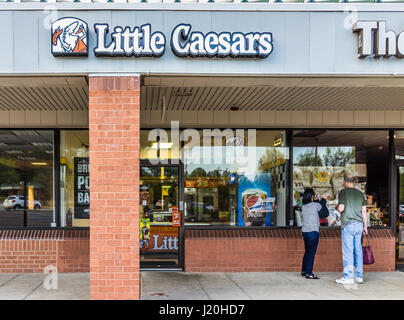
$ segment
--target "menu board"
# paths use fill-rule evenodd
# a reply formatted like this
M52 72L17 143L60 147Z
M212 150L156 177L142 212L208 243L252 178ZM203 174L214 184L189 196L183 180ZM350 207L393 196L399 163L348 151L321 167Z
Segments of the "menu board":
M75 157L74 161L74 215L75 219L89 219L90 210L89 206L90 202L89 171L89 157Z

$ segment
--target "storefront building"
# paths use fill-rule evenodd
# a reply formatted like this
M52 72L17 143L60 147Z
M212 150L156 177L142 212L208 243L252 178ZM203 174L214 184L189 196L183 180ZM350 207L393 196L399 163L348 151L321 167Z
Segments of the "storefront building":
M393 271L403 262L404 172L404 5L395 3L137 3L0 2L2 41L0 64L0 272L90 272L91 299L139 299L140 271L154 269L194 272L299 271L304 248L300 233L301 194L308 186L328 201L330 217L321 220L320 243L315 267L318 272L342 271L339 214L334 210L345 173L355 175L355 186L366 194L372 245L377 263L365 267L365 271Z

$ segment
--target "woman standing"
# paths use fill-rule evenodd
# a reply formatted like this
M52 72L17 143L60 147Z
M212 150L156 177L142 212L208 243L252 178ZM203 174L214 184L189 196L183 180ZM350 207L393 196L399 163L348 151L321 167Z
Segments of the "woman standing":
M304 191L302 202L303 202L302 211L302 234L305 246L305 253L303 257L302 268L301 275L307 279L320 279L313 274L312 270L319 240L319 214L323 217L328 215L328 210L326 206L326 200L320 198L318 202L314 200L314 190L310 188Z

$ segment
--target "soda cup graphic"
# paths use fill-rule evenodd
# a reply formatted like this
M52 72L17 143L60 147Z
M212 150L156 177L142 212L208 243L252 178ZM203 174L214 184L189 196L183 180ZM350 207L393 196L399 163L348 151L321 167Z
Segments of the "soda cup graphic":
M256 189L246 189L242 194L241 201L242 199L242 217L246 226L264 226L266 218L268 213L267 196L267 192L263 191L259 189L255 188Z

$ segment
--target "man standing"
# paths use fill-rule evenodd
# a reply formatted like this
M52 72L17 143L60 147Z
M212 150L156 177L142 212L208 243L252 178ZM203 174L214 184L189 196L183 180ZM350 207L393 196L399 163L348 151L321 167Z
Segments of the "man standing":
M342 284L354 284L353 269L354 265L356 273L355 276L357 283L363 283L363 255L361 239L363 233L367 234L367 219L366 200L364 194L354 187L354 178L351 174L344 177L344 189L339 193L337 210L341 213L342 243L343 267L343 277L336 280L337 283Z

